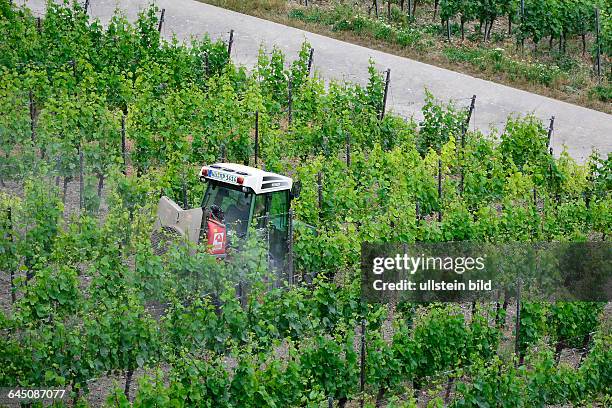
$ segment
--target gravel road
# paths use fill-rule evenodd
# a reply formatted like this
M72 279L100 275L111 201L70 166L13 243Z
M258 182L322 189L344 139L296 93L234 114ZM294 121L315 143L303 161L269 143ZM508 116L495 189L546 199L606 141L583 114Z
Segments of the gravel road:
M237 63L251 66L255 63L260 45L269 49L276 44L293 59L305 39L315 48L315 67L323 78L345 80L362 83L367 79L368 58L373 58L381 70L391 68L389 104L390 110L405 117L421 118L420 110L423 105L426 87L442 100L455 100L458 105L469 105L469 99L473 94L477 95L476 111L471 125L483 130L502 127L508 114L532 112L547 123L551 115L556 117L552 144L556 155L566 145L571 156L582 162L595 149L604 154L612 151L612 115L585 108L408 59L337 40L209 5L192 0L156 0L158 7L166 9L163 33L167 38L174 34L181 40L209 33L213 39L222 38L227 40L230 29L235 29L235 38L232 56ZM90 0L90 13L105 23L117 7L123 9L130 20L136 19L137 12L151 1L145 0ZM18 4L27 4L36 14L44 11L45 0L17 0Z

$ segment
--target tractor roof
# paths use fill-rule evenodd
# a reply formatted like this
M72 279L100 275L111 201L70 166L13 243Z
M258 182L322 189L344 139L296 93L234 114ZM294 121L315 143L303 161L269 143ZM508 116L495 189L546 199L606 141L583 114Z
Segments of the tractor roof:
M292 184L292 179L288 177L244 165L231 163L218 163L206 166L203 166L199 175L201 180L207 179L229 184L251 188L255 194L262 194L275 191L291 190Z

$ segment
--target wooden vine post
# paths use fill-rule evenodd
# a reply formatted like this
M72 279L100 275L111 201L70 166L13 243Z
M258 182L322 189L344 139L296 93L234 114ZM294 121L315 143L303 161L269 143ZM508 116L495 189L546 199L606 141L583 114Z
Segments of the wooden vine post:
M496 296L495 315L495 323L497 328L501 327L500 326L500 304L501 290L497 290L496 292Z
M271 222L270 213L269 210L264 217L265 221L266 237L266 244L267 264L269 271L272 265L271 248L270 242L271 240L271 230L272 226ZM277 274L276 279L273 284L273 287L278 287L280 271Z
M84 202L84 159L82 143L81 141L78 148L79 160L79 209L81 210L85 207Z
M524 24L525 18L525 0L521 0L520 5L520 16L521 26L525 25ZM521 35L521 52L524 52L524 44L525 40L523 35Z
M187 210L188 208L188 201L187 186L186 184L184 170L182 172L182 199L183 209Z
M226 159L226 147L224 143L222 143L220 147L220 156L219 161L224 163Z
M7 209L8 234L9 241L13 244L15 243L14 237L14 233L12 215L12 207L9 206ZM14 281L15 277L14 267L10 265L10 280L11 296L11 300L13 304L16 302L16 289ZM12 247L11 250L12 252Z
M30 120L31 140L33 145L35 145L36 140L35 123L35 106L32 89L29 92L29 106Z
M244 308L246 301L245 303L244 291L243 282L241 278L238 283L237 290L237 295L240 305Z
M319 217L319 221L322 221L323 215L323 188L322 173L320 170L317 174L317 189L318 205Z
M74 59L70 61L70 63L72 67L73 72L73 76L75 80L75 85L78 84L78 80L77 69L76 59ZM75 92L75 97L76 95L76 90Z
M444 399L444 405L447 406L448 406L451 392L454 381L454 377L452 377L452 374L450 374L446 386L445 394Z
M204 72L207 78L210 76L210 72L209 55L207 51L204 54Z
M351 163L351 149L350 138L350 134L347 132L345 140L346 146L346 162L347 168L350 167Z

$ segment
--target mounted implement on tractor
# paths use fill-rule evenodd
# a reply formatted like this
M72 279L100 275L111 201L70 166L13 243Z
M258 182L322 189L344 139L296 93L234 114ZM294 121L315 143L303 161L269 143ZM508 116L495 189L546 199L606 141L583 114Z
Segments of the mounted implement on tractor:
M228 247L237 246L239 241L247 237L250 225L255 226L256 230L265 231L267 246L272 267L277 268L283 266L286 258L289 229L289 212L293 183L291 178L244 165L227 163L220 163L202 167L199 176L201 181L208 184L200 207L189 209L183 209L168 197L164 196L160 199L154 234L154 239L158 244L181 237L196 244L206 245L209 253L220 258L225 257ZM159 250L165 250L168 246L158 245ZM164 241L159 238L165 236Z

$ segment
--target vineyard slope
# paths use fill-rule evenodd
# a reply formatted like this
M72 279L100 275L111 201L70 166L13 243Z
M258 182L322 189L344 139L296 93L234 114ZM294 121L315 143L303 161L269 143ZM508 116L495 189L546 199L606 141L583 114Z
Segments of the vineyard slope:
M163 33L167 38L175 35L180 40L209 33L213 39L227 39L232 28L236 33L231 55L236 63L251 66L256 62L260 45L270 49L275 45L288 55L296 55L305 39L315 48L314 65L326 79L345 79L362 84L366 83L368 76L367 68L369 58L373 58L381 69L391 68L389 104L391 110L403 116L413 116L418 120L422 119L420 109L425 99L425 87L441 99L468 100L474 93L478 97L474 121L475 127L484 130L492 127L502 127L508 115L517 112L533 112L545 122L552 116L556 117L552 146L556 155L561 152L563 145L567 146L569 154L578 161L584 162L594 148L604 155L612 150L612 115L581 107L401 57L359 46L191 0L157 0L156 5L166 9ZM131 21L135 20L138 11L148 4L148 0L101 0L90 3L90 14L106 23L117 7L123 10ZM28 6L36 13L43 13L45 0L27 0Z

